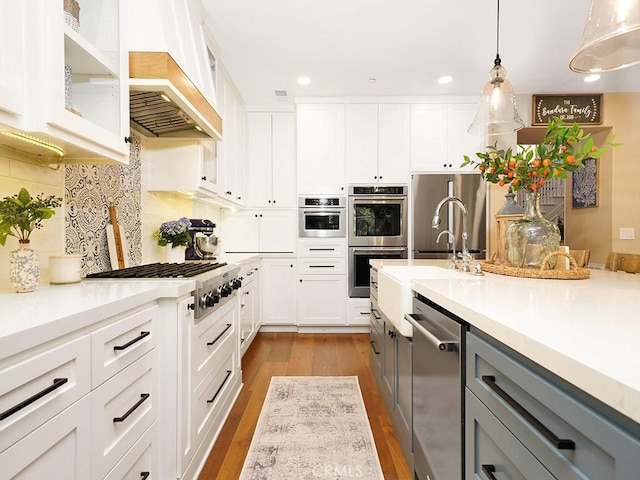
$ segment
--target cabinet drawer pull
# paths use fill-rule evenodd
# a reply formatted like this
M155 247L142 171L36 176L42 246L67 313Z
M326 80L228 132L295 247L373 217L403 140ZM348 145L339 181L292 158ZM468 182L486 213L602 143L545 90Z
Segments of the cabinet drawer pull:
M150 333L149 331L142 331L140 335L137 337L131 340L123 345L118 345L113 347L114 352L115 351L124 350L136 343L140 341L151 334Z
M376 309L372 309L371 312L376 320L381 320L381 317L379 313Z
M212 398L206 401L210 404L214 402L224 386L232 373L232 371L228 369L225 377L222 383Z
M309 268L335 268L335 265L309 265Z
M227 324L226 328L212 341L211 342L207 342L207 346L211 346L215 344L232 326L232 324Z
M5 411L0 414L0 421L5 419L38 400L43 397L52 392L63 385L68 382L68 378L56 378L53 380L53 384L14 406Z
M515 410L533 427L553 445L558 449L571 450L575 450L575 443L569 439L560 439L521 405L495 383L495 376L486 375L481 377L484 382L499 396L509 405Z
M141 394L141 399L126 412L123 416L119 417L114 417L113 420L114 423L122 422L128 418L138 407L150 397L150 393L145 393Z
M485 464L481 466L483 472L489 480L497 480L497 478L493 474L496 470L494 465L489 464Z
M309 248L310 251L335 251L335 248Z
M375 345L375 343L372 339L370 342L372 350L373 350L374 354L379 355L380 355L380 352L376 350Z
M147 471L140 473L141 480L145 480L150 476L150 472L145 472Z

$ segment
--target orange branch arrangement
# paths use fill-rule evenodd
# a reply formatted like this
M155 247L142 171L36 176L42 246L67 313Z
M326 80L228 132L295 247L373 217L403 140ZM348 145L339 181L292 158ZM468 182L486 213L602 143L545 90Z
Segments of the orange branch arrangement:
M488 146L486 152L477 152L478 161L465 155L461 168L471 164L480 171L483 179L489 182L502 186L509 185L516 191L523 189L534 192L544 185L550 178L567 178L567 172L573 172L584 166L583 161L588 158L599 158L608 146L613 147L619 145L609 142L600 147L596 146L590 134L583 131L577 123L569 125L559 118L550 118L544 139L531 150L520 146L515 154L511 147L506 150L496 148L497 144Z

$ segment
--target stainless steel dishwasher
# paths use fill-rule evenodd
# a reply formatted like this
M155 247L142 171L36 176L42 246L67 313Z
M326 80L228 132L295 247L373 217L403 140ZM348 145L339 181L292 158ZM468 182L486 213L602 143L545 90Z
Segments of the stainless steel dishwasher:
M405 317L413 326L413 430L414 472L415 480L462 480L464 454L463 449L464 411L463 412L464 376L464 333L468 328L467 323L417 293L413 303L413 313Z

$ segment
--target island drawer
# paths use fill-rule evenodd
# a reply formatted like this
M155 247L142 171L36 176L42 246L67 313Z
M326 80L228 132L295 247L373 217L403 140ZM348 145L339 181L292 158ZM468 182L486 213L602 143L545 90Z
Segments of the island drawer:
M467 387L465 391L465 437L466 441L465 456L465 473L464 478L486 479L495 478L508 478L512 480L525 480L529 479L544 480L551 480L555 478L548 471L478 399Z
M637 478L638 460L640 456L640 439L605 415L594 400L533 364L529 365L528 360L517 357L505 348L485 337L471 332L467 336L467 386L482 402L555 477L565 479L604 479L617 480Z
M155 328L158 316L158 307L154 306L127 316L91 334L92 350L92 386L95 388L154 348L157 343Z
M90 341L87 335L34 355L26 360L14 364L0 370L0 452L5 449L90 392Z

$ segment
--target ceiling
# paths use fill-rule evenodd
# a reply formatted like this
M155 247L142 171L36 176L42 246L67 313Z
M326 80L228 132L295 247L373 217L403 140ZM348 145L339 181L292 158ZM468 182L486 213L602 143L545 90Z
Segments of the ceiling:
M496 1L486 0L202 0L221 54L221 60L247 105L263 105L292 103L295 97L477 95L486 82L496 54ZM590 0L503 0L500 5L500 56L516 94L628 92L640 92L640 65L604 74L596 83L583 83L584 75L571 72L567 64L580 45ZM444 74L453 76L453 81L446 85L439 84L436 79ZM296 85L298 76L308 76L312 82L306 86ZM287 98L276 97L274 90L287 90Z

